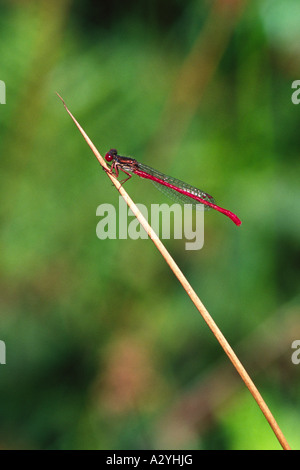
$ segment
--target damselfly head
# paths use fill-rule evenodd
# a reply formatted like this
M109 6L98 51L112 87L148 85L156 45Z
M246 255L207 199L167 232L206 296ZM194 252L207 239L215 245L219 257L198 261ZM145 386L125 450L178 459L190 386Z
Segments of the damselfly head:
M106 153L105 158L106 161L111 162L117 155L117 150L115 149L111 149L110 151Z

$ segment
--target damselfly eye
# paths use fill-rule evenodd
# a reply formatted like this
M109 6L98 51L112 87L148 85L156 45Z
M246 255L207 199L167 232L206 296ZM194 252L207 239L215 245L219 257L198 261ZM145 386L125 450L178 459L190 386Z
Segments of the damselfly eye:
M110 162L115 158L113 157L117 156L117 150L115 149L111 149L110 151L106 153L105 157L106 161Z
M106 152L105 159L106 161L111 162L113 159L113 157L110 153L109 151L107 154Z

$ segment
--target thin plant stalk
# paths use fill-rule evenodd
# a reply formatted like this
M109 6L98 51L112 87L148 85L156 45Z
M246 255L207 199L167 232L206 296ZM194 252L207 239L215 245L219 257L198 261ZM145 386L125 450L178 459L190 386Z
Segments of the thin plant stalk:
M257 388L225 337L184 275L159 238L130 197L116 177L109 172L109 168L93 143L69 110L61 96L57 94L63 103L66 110L72 119L99 162L104 169L108 170L107 174L125 201L161 254L179 281L221 346L247 387L260 408L276 436L283 449L287 451L291 449L285 437L267 405L261 395Z

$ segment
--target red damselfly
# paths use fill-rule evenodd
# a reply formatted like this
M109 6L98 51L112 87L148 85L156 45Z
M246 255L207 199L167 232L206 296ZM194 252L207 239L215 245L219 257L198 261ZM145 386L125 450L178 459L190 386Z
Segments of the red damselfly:
M124 172L128 177L121 183L123 183L132 177L132 173L142 178L150 179L156 187L177 201L186 204L191 204L195 207L199 204L203 205L205 209L214 209L230 218L237 226L241 225L241 221L235 214L228 210L220 207L216 204L214 198L207 193L175 178L166 175L132 158L118 155L117 150L112 148L105 156L106 161L111 163L110 171L118 177L120 171Z

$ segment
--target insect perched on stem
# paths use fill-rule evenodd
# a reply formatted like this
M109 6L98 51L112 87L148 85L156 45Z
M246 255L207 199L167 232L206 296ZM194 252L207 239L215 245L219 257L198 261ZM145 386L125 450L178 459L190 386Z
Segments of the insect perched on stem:
M230 218L237 226L240 226L242 222L234 213L215 204L215 201L213 197L207 193L197 188L172 177L166 175L132 158L118 155L117 150L112 148L105 156L106 161L111 163L110 171L118 178L119 175L120 170L128 176L122 183L123 184L132 177L132 173L142 178L148 179L152 181L156 187L165 193L170 197L184 204L191 204L195 207L200 204L204 206L204 209L214 209Z

